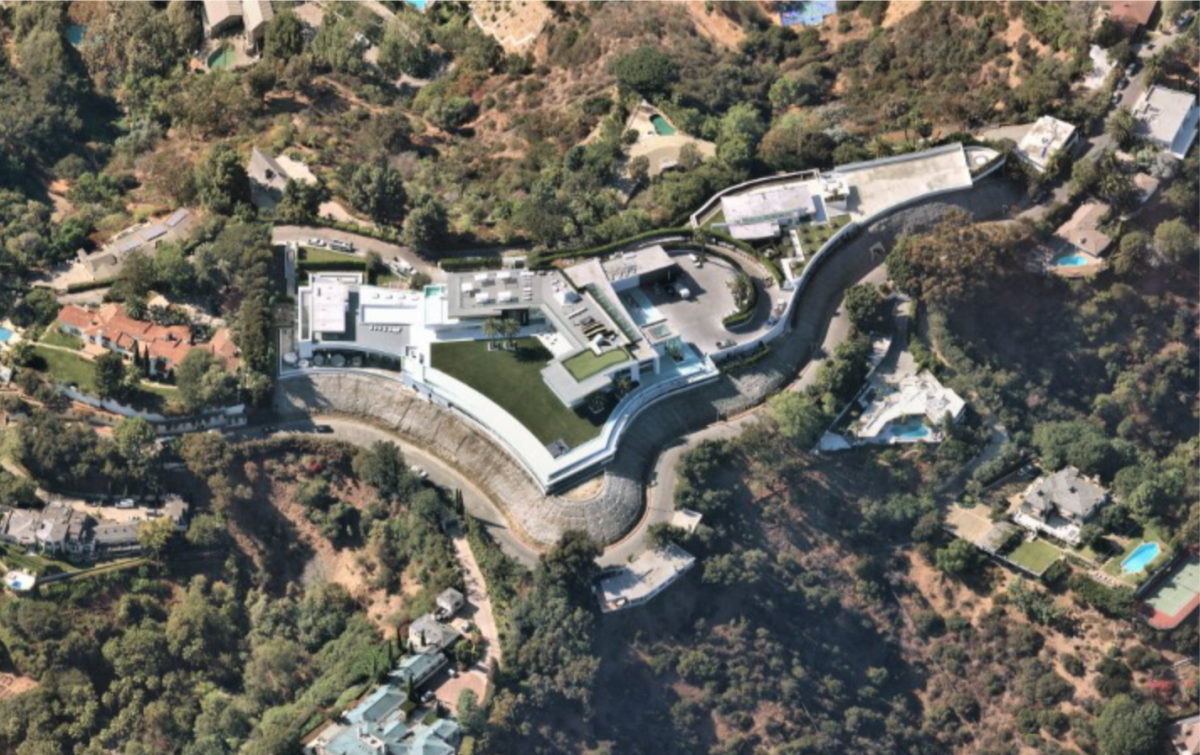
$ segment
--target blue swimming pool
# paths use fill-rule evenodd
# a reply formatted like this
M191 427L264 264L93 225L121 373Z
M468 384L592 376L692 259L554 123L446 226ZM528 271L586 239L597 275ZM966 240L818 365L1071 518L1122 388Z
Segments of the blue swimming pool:
M1140 572L1144 569L1157 558L1160 552L1160 545L1156 542L1142 543L1127 557L1123 560L1121 565L1123 573L1128 574L1132 574Z
M12 337L13 333L12 331L4 327L0 326L0 342L6 342Z
M664 316L654 306L644 292L635 288L621 294L621 301L639 328L664 320Z
M1077 253L1066 253L1056 257L1053 261L1053 265L1057 267L1074 267L1087 265L1089 262L1087 258Z
M825 17L836 12L836 3L831 0L802 0L791 2L782 3L780 10L780 21L783 26L819 26Z
M920 418L910 417L890 424L891 436L902 439L911 440L923 439L930 436L931 431Z
M75 47L79 47L85 38L87 27L79 24L71 24L67 26L66 35L69 43Z

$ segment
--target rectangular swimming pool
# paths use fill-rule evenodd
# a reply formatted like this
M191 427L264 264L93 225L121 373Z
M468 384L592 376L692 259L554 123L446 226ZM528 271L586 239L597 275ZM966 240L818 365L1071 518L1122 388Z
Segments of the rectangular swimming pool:
M654 306L644 292L635 288L619 295L622 303L638 327L643 327L666 319Z

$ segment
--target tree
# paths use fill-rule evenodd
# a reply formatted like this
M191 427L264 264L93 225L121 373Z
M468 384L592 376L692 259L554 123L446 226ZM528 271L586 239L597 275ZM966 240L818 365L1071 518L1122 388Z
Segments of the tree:
M143 417L127 417L121 419L113 429L113 438L118 452L125 463L128 476L139 484L153 484L157 481L154 473L160 456L156 431Z
M406 16L399 16L388 23L379 46L378 65L392 79L405 74L418 78L425 78L429 74L432 61L428 39L423 26L417 26Z
M249 177L238 154L230 145L222 143L216 145L211 149L196 170L196 187L199 200L206 209L219 214L231 215L238 205L248 204L250 200Z
M937 550L935 554L935 562L938 568L949 574L961 576L975 570L981 563L979 552L972 544L964 540L956 538L946 546Z
M94 378L95 388L99 398L104 399L115 399L119 400L124 397L126 390L126 371L124 359L120 354L114 351L109 351L96 359L94 363Z
M657 47L647 46L639 48L616 59L612 69L619 85L624 90L634 92L649 99L659 95L665 95L678 77L679 70L676 62Z
M459 695L455 711L456 717L466 736L479 737L485 733L487 724L486 711L479 705L477 697L474 691L469 689L464 689Z
M499 323L499 332L501 337L505 339L506 348L512 349L515 348L515 340L521 328L520 322L516 319L511 317L502 317Z
M60 307L54 294L50 289L42 287L36 287L29 290L20 300L12 317L13 321L20 327L44 327L53 323L57 316Z
M1144 270L1147 260L1147 256L1153 245L1153 237L1146 231L1139 229L1135 229L1122 236L1118 248L1112 259L1113 271L1123 277L1132 277L1138 275Z
M1186 264L1195 257L1200 248L1196 232L1191 229L1182 218L1173 218L1160 223L1154 233L1154 244L1157 251L1166 258L1178 264Z
M139 544L153 560L160 561L163 553L174 537L176 533L174 522L167 518L163 517L139 524L137 531L137 539Z
M807 451L815 446L828 423L828 419L809 397L801 393L793 391L785 391L770 399L771 415L781 436L795 447L801 450Z
M284 5L275 15L268 24L264 32L263 51L263 57L269 60L285 61L299 55L303 50L304 43L303 24L293 11L290 6Z
M167 7L167 18L174 35L178 49L185 51L199 50L203 42L203 28L195 4L184 0L172 0Z
M564 587L578 606L589 602L592 584L599 569L596 559L603 553L602 547L585 532L578 530L567 530L552 549L542 556L535 574L535 579L548 579Z
M741 168L746 168L756 160L758 147L766 131L761 115L754 106L748 103L740 103L730 109L721 119L716 140L717 156L730 165Z
M1127 695L1118 695L1107 702L1097 719L1094 727L1099 755L1157 755L1163 752L1165 747L1164 734L1167 722L1166 716L1158 706L1151 702L1139 703Z
M405 218L403 225L403 235L404 243L417 249L427 249L442 240L448 232L448 225L445 207L440 201L432 197L424 197L416 202L416 205Z
M649 158L644 155L639 155L631 160L629 164L629 172L630 180L638 187L642 187L648 184L650 178L649 173L650 165Z
M276 218L279 222L303 224L312 222L318 216L321 204L329 200L329 192L322 181L312 182L290 180L286 182L281 200L275 209Z
M828 95L832 82L831 72L821 63L810 63L794 73L785 75L777 79L771 87L768 96L772 106L777 111L784 111L793 106L807 106L820 103Z
M945 213L942 220L931 232L917 236L901 236L886 259L888 273L900 289L933 305L950 308L969 299L1019 267L1017 253L1023 232L1008 223L972 223L969 215L954 207Z
M184 410L190 413L201 411L230 403L236 398L237 390L235 379L225 370L219 359L203 349L191 349L175 369L175 374L179 401Z
M859 332L868 334L879 332L884 328L887 312L887 300L877 286L869 283L854 285L847 291L845 297L846 311L851 323Z
M1111 113L1105 124L1105 133L1113 139L1120 148L1126 149L1131 145L1136 132L1137 122L1131 110L1125 106L1120 106Z
M398 172L385 165L362 165L354 171L347 187L347 197L354 207L378 223L395 223L403 216L406 194L402 180Z
M500 332L500 322L498 318L490 317L485 319L481 325L481 331L485 338L489 340L488 349L493 350L495 345L494 341Z

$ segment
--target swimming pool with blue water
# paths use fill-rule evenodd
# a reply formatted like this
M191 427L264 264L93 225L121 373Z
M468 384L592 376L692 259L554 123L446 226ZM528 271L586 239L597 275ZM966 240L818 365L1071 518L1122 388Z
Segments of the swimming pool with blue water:
M1127 557L1122 562L1121 567L1124 574L1134 574L1142 571L1152 562L1157 558L1160 552L1160 545L1156 542L1142 543Z

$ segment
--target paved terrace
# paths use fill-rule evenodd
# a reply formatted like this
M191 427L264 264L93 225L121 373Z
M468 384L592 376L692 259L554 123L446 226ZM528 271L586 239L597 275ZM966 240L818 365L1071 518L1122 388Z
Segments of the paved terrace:
M981 219L995 218L1001 207L1013 204L1019 196L1010 185L994 179L970 191L962 191L888 215L845 243L818 267L793 318L793 332L773 343L770 355L746 370L665 398L640 414L630 424L596 494L574 498L544 494L522 466L485 433L454 412L421 399L392 380L361 371L320 371L288 376L278 381L277 408L285 414L338 413L357 417L394 432L442 460L504 512L511 526L536 548L552 543L570 528L582 529L603 542L613 543L604 560L613 564L644 550L645 524L667 511L644 517L644 479L661 451L681 437L756 406L793 380L815 356L846 288L881 267L884 257L871 252L878 243L889 249L897 236L931 229L951 205L961 207Z

